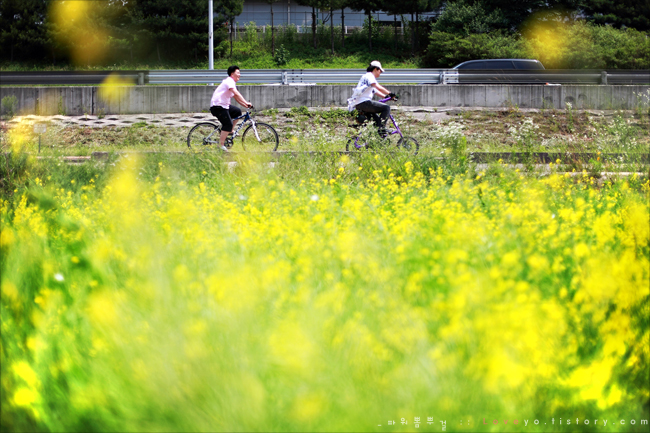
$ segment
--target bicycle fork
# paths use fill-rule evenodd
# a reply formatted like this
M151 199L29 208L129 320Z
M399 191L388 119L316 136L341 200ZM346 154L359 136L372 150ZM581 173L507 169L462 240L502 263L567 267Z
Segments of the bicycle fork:
M251 119L252 128L256 138L259 143L261 140L259 136L258 131L256 127L256 122Z

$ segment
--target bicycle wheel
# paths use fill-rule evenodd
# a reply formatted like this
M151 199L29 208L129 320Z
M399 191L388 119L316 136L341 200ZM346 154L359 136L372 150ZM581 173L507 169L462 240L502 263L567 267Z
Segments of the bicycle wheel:
M363 140L359 139L357 142L355 139L356 138L352 138L347 141L346 146L346 150L347 152L367 149L367 144L363 143L362 145L361 141ZM360 147L355 146L355 142L360 146Z
M410 137L403 137L397 142L397 147L402 149L414 155L418 152L419 148L419 144L414 138Z
M198 148L207 145L219 145L221 126L210 122L203 122L194 126L190 131L187 138L187 144L189 148Z
M248 126L242 135L242 145L245 151L247 146L251 149L256 150L264 149L273 151L277 150L279 143L279 138L277 133L273 127L267 124L256 121L255 125Z

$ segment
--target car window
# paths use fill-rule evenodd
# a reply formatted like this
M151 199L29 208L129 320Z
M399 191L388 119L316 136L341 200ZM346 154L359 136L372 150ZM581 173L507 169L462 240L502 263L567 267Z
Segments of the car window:
M537 62L532 62L514 61L515 67L516 69L523 70L539 70L544 69L544 68L541 63Z
M491 61L487 61L486 64L486 69L514 69L514 67L512 61L508 60L495 60Z
M466 64L459 66L458 69L466 70L475 69L485 69L485 62L481 61L476 61L478 62L470 62Z

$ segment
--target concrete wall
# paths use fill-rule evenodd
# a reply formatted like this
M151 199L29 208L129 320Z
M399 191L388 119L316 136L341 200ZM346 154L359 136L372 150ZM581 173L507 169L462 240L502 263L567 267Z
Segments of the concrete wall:
M392 85L386 87L400 95L400 104L407 106L442 107L504 107L564 109L569 101L575 108L608 109L634 109L641 99L638 95L650 91L650 85L565 85L561 86L521 85ZM215 86L137 86L121 88L123 92L114 92L114 98L110 101L100 97L99 87L4 87L0 88L0 99L12 95L16 96L18 103L16 112L20 114L62 115L105 114L145 114L195 112L207 111ZM315 107L344 106L353 89L352 85L288 86L271 85L238 86L241 93L259 109L296 107L301 106Z

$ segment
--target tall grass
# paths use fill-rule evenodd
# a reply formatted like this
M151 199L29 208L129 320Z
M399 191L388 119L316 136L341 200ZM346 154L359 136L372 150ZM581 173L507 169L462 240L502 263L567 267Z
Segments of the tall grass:
M593 425L551 426L551 418L607 419L616 431L620 419L636 420L624 430L644 431L640 421L649 417L649 282L648 183L632 178L596 186L590 178L553 175L540 181L503 168L479 177L455 174L434 160L410 161L406 158L364 154L356 158L328 156L289 159L272 168L265 160L242 159L232 172L211 155L124 157L104 165L58 166L51 162L22 160L21 173L1 200L1 396L3 430L84 431L382 431L392 419L402 428L413 428L414 417L446 425L450 431L519 431L525 418L533 431L593 430ZM482 425L483 419L511 420L510 424ZM3 166L20 163L3 155ZM532 427L534 418L549 424Z

